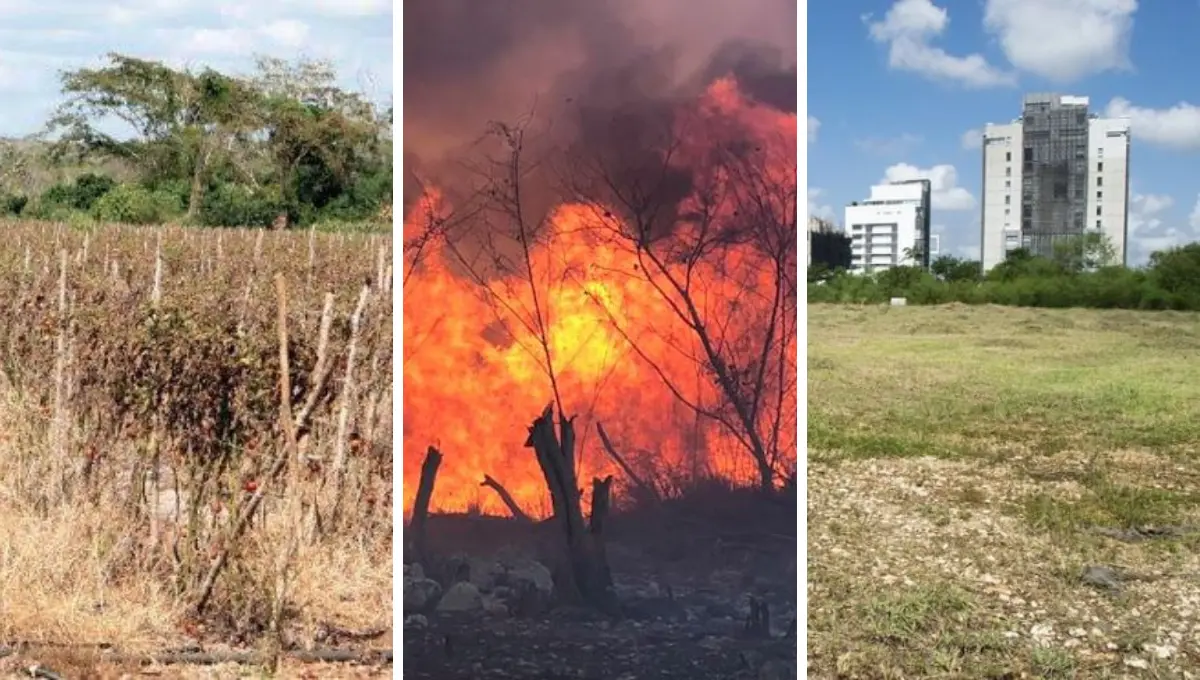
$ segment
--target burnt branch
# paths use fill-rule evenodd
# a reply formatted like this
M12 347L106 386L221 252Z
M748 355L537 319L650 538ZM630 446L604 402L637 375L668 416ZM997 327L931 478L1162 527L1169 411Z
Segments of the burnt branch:
M532 518L526 513L523 510L507 490L498 482L490 476L485 474L480 486L490 488L494 490L508 509L513 518L523 524L533 524Z
M648 499L655 501L661 501L661 495L656 488L648 484L636 474L613 445L602 424L597 422L597 430L605 450L618 465L634 485L637 490Z

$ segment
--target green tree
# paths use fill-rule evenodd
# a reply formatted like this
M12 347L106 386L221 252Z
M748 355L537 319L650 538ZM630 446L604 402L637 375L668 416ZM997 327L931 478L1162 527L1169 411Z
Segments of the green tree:
M931 273L940 280L945 282L978 281L981 277L981 262L957 258L949 255L942 255L932 261L930 268Z
M144 180L182 179L191 182L187 212L194 216L200 208L208 172L215 155L225 152L232 138L246 136L260 125L256 93L239 81L208 69L198 74L173 69L161 63L110 52L107 66L66 71L61 74L62 90L66 98L48 124L47 131L56 137L51 154L56 158L107 157L121 159L132 165ZM127 136L118 136L105 131L104 121L119 120L126 128Z
M285 203L294 211L318 212L336 205L355 218L374 211L382 201L391 201L391 151L389 114L380 112L361 95L343 90L336 83L336 74L329 62L306 60L290 63L279 59L264 57L258 59L258 72L252 83L263 98L267 139L265 150L270 161L272 181L279 186Z
M1090 232L1081 235L1060 239L1054 243L1052 260L1057 263L1064 273L1077 274L1086 271L1093 271L1113 264L1116 259L1116 252L1110 240L1101 233Z
M1150 279L1165 293L1190 302L1189 308L1200 302L1200 243L1190 243L1185 245L1152 253L1149 263Z

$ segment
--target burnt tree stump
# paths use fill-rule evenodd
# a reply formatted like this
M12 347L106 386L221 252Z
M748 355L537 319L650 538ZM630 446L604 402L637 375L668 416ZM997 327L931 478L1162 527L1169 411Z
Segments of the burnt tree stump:
M413 537L411 543L414 561L420 562L426 559L427 543L426 526L429 508L438 469L442 461L443 455L435 447L429 446L422 466L419 484L414 503L413 513L410 523L409 530Z
M555 584L562 597L615 615L619 610L604 546L603 526L610 504L611 475L604 479L594 479L592 485L592 513L589 522L585 525L581 503L582 494L578 485L576 467L574 417L568 418L560 412L558 428L555 427L553 406L548 404L541 416L531 424L525 446L533 448L550 492L555 522L563 533L569 569L561 570Z

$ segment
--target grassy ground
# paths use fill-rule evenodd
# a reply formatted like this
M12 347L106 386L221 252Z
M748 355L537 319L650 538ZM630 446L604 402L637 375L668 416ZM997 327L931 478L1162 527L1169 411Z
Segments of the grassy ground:
M809 306L808 660L810 677L881 678L1018 678L1197 677L1200 647L1200 497L1200 316L1189 314L951 306L931 308Z

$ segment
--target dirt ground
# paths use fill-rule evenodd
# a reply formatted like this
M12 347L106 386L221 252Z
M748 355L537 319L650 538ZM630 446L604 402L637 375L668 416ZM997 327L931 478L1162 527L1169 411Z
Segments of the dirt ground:
M808 626L810 678L1200 678L1200 455L1200 316L1190 314L952 306L897 309L809 306Z
M708 511L709 515L682 508L662 512L644 511L612 517L606 546L623 614L611 618L589 610L560 606L528 615L480 612L425 612L419 626L406 623L403 638L403 677L436 680L503 678L638 680L645 678L689 680L778 680L797 677L795 546L795 507L758 500ZM505 519L445 515L430 517L431 548L439 554L484 557L515 551L533 555L553 544L552 524L530 529ZM768 604L770 636L755 636L744 630L751 596Z

